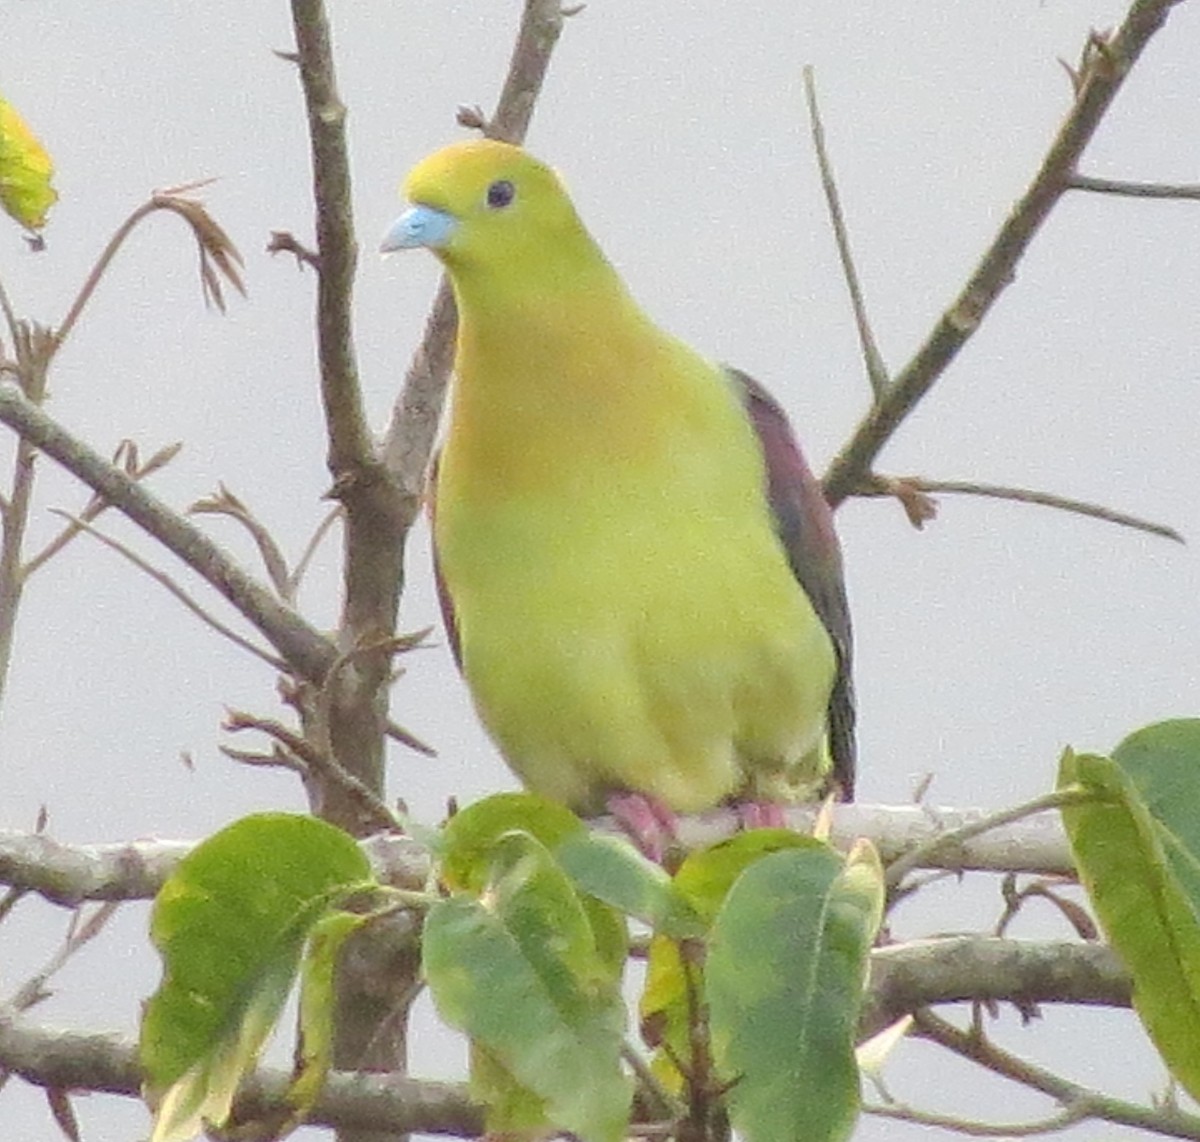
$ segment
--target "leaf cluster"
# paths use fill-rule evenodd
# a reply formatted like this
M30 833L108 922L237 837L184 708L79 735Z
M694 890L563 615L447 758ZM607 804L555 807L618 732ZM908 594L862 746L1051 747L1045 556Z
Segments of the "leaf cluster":
M489 1131L527 1136L563 1131L586 1142L619 1142L636 1122L680 1140L727 1137L730 1124L747 1140L845 1139L858 1116L859 1084L854 1047L870 949L881 919L885 885L878 857L866 842L844 857L822 841L775 829L749 832L688 855L673 877L621 839L593 834L569 811L528 794L499 794L461 811L430 839L437 863L427 893L402 892L376 882L352 838L311 817L267 813L238 821L197 847L168 879L155 903L152 933L165 965L162 984L147 1006L140 1045L148 1100L155 1109L154 1142L181 1142L207 1126L234 1126L238 1083L251 1072L297 978L301 989L299 1044L286 1119L236 1124L239 1137L276 1137L300 1122L315 1100L330 1064L337 953L353 933L400 908L423 915L422 974L443 1019L471 1040L471 1092L483 1106ZM650 949L640 1012L643 1046L631 1046L624 988L634 935Z

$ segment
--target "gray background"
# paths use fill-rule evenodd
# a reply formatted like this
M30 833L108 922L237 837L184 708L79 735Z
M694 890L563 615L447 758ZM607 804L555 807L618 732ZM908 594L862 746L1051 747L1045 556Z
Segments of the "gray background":
M1119 19L1120 4L1066 0L1043 3L654 4L598 0L567 26L528 142L564 172L587 222L652 314L707 353L754 372L782 398L820 469L865 409L868 394L807 137L799 70L816 65L828 134L877 335L889 364L898 368L948 302L1034 170L1070 98L1060 58L1076 60L1087 29ZM312 276L262 252L271 228L311 237L308 158L297 78L269 49L291 47L286 5L215 0L207 4L8 2L0 44L0 86L55 155L60 193L42 256L29 255L14 226L0 226L0 276L22 314L55 324L111 230L153 188L219 175L205 199L244 252L249 295L222 317L201 307L188 235L165 216L141 228L121 256L51 374L51 413L105 451L129 435L148 449L182 439L186 450L153 484L168 501L185 506L226 480L297 554L320 516L327 477L313 363ZM919 773L934 772L933 803L1001 807L1048 789L1063 745L1105 750L1144 722L1197 712L1198 576L1194 550L1040 508L944 498L939 521L918 534L893 503L853 501L839 514L857 630L863 801L905 802ZM1072 196L1061 205L980 334L883 455L885 472L1018 483L1102 502L1200 533L1196 486L1200 206ZM274 713L272 673L199 626L160 587L85 538L34 579L24 605L0 730L0 827L29 828L45 804L54 836L73 841L199 836L250 810L303 805L290 776L234 767L217 753L223 704ZM431 257L373 258L377 237L398 209L394 187L415 159L456 136L455 104L495 102L519 11L517 3L333 4L342 93L347 103L362 259L356 302L360 362L374 420L383 425L437 276ZM1161 181L1200 182L1200 7L1183 4L1138 68L1084 161L1087 173ZM436 762L396 752L390 786L423 820L436 821L449 794L468 800L513 783L479 730L444 646L415 654L394 693L395 716L441 750ZM1135 1025L1122 1014L1052 1012L1030 1033L1006 1011L1004 1038L1077 1078L1140 1099L1163 1080ZM129 1029L158 972L135 908L63 974L44 1020ZM1039 1113L1046 1104L906 1044L889 1069L896 1095L930 1107L1009 1119ZM30 902L0 932L0 992L7 994L56 947L66 917ZM950 887L896 921L901 935L985 925L999 912L995 893ZM137 1104L93 1097L77 1103L87 1139L136 1139L146 1126ZM14 1082L0 1096L5 1139L56 1138L38 1094ZM336 615L338 549L325 546L302 597L307 614L325 625ZM412 544L405 627L436 621L424 536ZM32 530L35 540L58 529L46 507L78 508L86 496L46 466ZM417 1071L455 1075L462 1053L444 1034L425 1037ZM234 525L214 520L210 530L249 561L254 555ZM866 1120L860 1138L907 1138L918 1130ZM1025 934L1060 933L1050 916L1032 916Z

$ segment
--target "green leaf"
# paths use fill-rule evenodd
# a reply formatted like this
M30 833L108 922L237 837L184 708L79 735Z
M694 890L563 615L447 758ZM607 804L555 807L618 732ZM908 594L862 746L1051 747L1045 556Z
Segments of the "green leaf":
M477 1041L471 1041L469 1058L471 1095L487 1109L487 1117L490 1128L487 1138L496 1137L491 1131L497 1131L503 1140L511 1137L537 1139L545 1135L550 1118L550 1111L546 1100L520 1083L495 1055Z
M826 846L771 853L750 866L731 888L713 925L705 971L713 1056L720 1078L731 1085L728 1097L729 1120L747 1142L838 1142L850 1136L859 1110L859 1080L853 1048L869 951L882 914L883 878L877 855L869 844L861 841L847 861Z
M676 937L701 936L705 926L661 866L645 857L626 840L613 836L587 832L565 838L554 854L566 872L583 891L626 914L644 922L656 930Z
M675 877L676 886L683 896L709 925L714 920L734 883L746 869L767 855L781 851L796 850L828 852L830 848L822 841L784 829L754 829L690 854L680 867Z
M423 950L425 975L442 1019L468 1034L490 1061L478 1092L491 1097L487 1124L493 1132L529 1127L530 1111L541 1099L548 1121L588 1142L620 1142L628 1122L632 1087L619 1062L625 1019L618 974L596 945L595 932L582 898L543 843L525 832L509 832L495 842L490 874L477 900L460 895L436 903L426 920ZM502 1100L496 1096L504 1087L496 1077L508 1073L515 1085ZM521 1089L535 1097L517 1097Z
M1166 730L1159 742L1173 748L1163 749L1165 781L1160 789L1149 773L1156 734L1128 738L1119 750L1142 786L1155 791L1156 807L1167 819L1155 820L1133 781L1113 759L1065 751L1060 765L1059 788L1080 787L1095 799L1061 811L1080 877L1108 938L1132 976L1134 1007L1172 1074L1194 1098L1200 1096L1200 1057L1195 1048L1200 1039L1200 928L1192 867L1197 856L1191 845L1195 825L1177 821L1175 807L1166 804L1165 791L1172 789L1188 805L1195 795L1174 785L1184 754L1172 747L1174 732Z
M206 1121L223 1122L240 1078L252 1067L287 998L307 935L335 895L369 880L371 870L363 853L347 834L314 818L269 812L237 821L196 847L179 865L157 896L151 917L151 937L163 960L164 977L143 1015L139 1051L146 1078L147 1099L156 1107L152 1142L176 1142L193 1137Z
M528 793L504 793L490 796L457 813L447 824L432 846L440 861L441 878L447 886L477 895L492 872L492 864L498 839L510 832L521 831L537 838L547 849L556 854L563 845L588 836L588 829L577 816L558 804ZM590 896L582 902L591 922L598 952L616 974L622 973L628 953L628 933L624 919L605 903Z
M493 852L498 838L509 832L522 831L536 838L552 852L568 837L586 834L586 828L580 819L563 806L530 793L503 793L490 796L460 811L451 818L443 829L439 855L443 880L452 888L478 893L491 873Z
M1160 827L1159 838L1164 847L1172 873L1191 902L1194 911L1200 918L1200 719L1178 719L1150 725L1128 736L1113 752L1112 759L1133 783L1151 815Z
M347 939L373 919L373 915L338 911L326 914L312 927L301 966L299 1006L299 1035L292 1080L289 1087L287 1101L294 1111L288 1129L304 1120L314 1105L332 1064L335 1008L335 979L339 955Z
M0 97L0 207L21 225L33 231L44 227L48 210L59 197L51 184L53 165L49 155L12 105Z
M670 1091L678 1093L684 1080L673 1060L680 1059L691 1066L691 996L698 993L700 982L699 969L686 967L679 942L662 934L655 934L650 943L645 984L639 1008L642 1033L647 1043L656 1049L650 1065L656 1077ZM812 838L781 829L756 829L689 854L675 875L674 886L680 897L701 920L705 935L735 881L748 867L769 853L792 850L825 851L827 846Z
M605 976L619 980L623 975L629 954L629 933L625 918L611 906L589 895L583 895L580 902L591 926L596 955L603 966Z

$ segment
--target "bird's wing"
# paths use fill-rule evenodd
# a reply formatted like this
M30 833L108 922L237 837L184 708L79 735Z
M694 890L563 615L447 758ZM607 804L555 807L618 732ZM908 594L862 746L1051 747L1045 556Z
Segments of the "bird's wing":
M436 541L431 537L434 575L439 604L451 651L458 668L462 671L461 641L452 599L440 566ZM428 476L426 490L426 503L432 537L436 516L436 500L438 472L440 461L440 450L433 456Z
M803 458L785 412L761 384L742 371L724 367L737 388L762 447L767 473L767 491L777 530L793 572L832 639L839 664L829 704L828 729L833 779L845 800L853 800L856 762L854 698L852 680L852 632L840 551L831 512L820 485Z

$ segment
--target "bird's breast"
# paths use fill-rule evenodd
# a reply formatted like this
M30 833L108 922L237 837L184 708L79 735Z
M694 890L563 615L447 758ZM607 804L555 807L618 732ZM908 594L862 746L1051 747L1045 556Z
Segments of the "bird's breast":
M764 458L740 402L720 370L639 318L606 324L565 309L526 325L518 312L500 323L465 319L460 334L450 426L439 467L435 535L439 566L455 616L465 673L481 718L526 786L579 809L598 809L606 792L623 788L650 793L681 812L711 806L740 787L748 763L785 768L820 744L833 671L832 643L788 566L766 503Z
M760 489L738 479L737 464L727 464L721 479L693 451L662 468L630 463L584 463L576 452L542 484L490 495L448 495L441 483L435 524L439 563L456 616L466 676L481 717L526 786L580 809L598 810L606 792L625 787L652 793L681 812L712 806L740 786L748 755L783 768L820 743L834 666L829 639L789 569L768 521ZM741 489L731 497L726 481Z

